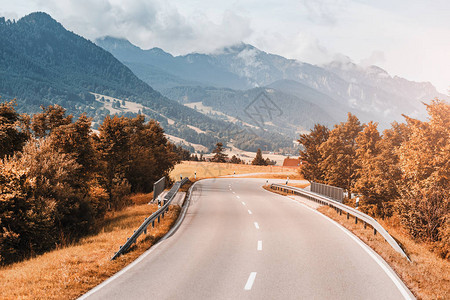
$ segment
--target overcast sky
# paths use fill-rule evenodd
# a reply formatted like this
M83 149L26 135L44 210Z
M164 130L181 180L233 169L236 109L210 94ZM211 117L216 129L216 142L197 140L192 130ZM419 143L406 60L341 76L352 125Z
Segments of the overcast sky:
M243 41L251 44L264 51L315 64L325 63L343 55L350 57L355 63L375 64L384 68L391 74L417 81L430 81L442 92L447 94L450 87L450 0L442 0L264 0L230 1L218 0L0 0L0 16L17 19L33 11L45 11L70 30L92 40L105 35L127 38L133 43L143 48L159 47L173 54L184 54L192 52L209 53L219 48Z

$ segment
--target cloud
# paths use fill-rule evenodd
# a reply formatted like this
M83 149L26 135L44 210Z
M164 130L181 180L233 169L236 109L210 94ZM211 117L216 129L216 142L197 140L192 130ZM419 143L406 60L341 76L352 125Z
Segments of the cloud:
M31 0L29 4L37 10L44 11L48 13L68 29L74 32L92 40L101 36L110 35L127 39L143 48L159 47L174 54L184 54L192 52L210 52L218 48L241 42L250 36L253 31L250 26L250 20L236 12L228 10L222 11L220 19L214 21L200 11L186 12L181 12L167 1L161 0L100 0L96 1L86 0Z
M337 22L337 17L345 6L344 0L302 0L301 4L307 12L308 18L311 22L322 25L334 26Z
M383 51L375 50L377 51L373 51L370 56L366 58L361 60L360 63L362 66L366 66L377 65L385 63L386 60L385 55Z

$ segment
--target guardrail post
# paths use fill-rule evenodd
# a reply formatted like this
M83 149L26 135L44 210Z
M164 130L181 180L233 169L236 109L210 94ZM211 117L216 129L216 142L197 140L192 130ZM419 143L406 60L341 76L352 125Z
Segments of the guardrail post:
M355 224L359 223L358 222L358 218L356 216L355 218Z
M349 219L349 213L347 211L347 219Z
M342 209L339 209L339 212L341 216L342 214Z
M378 234L377 233L377 231L374 227L374 235Z
M364 229L366 229L367 225L366 221L365 223L364 221Z
M160 216L158 216L158 223L160 223Z
M153 219L152 224L152 228L156 227L155 226L155 221Z

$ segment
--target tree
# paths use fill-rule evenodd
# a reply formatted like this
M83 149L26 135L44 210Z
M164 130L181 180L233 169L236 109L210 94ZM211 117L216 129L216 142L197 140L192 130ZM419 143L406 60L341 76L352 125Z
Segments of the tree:
M52 131L49 137L50 137L51 145L57 150L63 153L71 155L81 167L79 176L87 178L91 176L96 169L96 155L91 136L92 131L91 128L91 118L87 118L85 114L83 114L73 123L59 126Z
M257 151L256 155L252 162L252 165L267 165L267 164L266 160L262 157L262 153L260 148L258 148Z
M243 160L237 157L235 156L237 155L233 155L229 162L233 164L243 164L244 162Z
M338 125L335 125L334 129L330 132L329 137L319 148L323 160L320 162L319 166L325 173L324 179L326 183L332 185L343 188L347 191L350 199L357 176L356 152L357 146L356 140L358 133L362 131L363 127L357 117L348 112L348 118L346 122L342 122Z
M399 159L398 154L398 149L407 138L408 134L405 125L394 122L391 129L385 130L381 138L376 128L376 123L370 122L359 135L357 139L358 146L357 155L357 163L360 167L357 172L358 178L355 184L355 191L362 195L360 203L361 210L375 216L388 217L393 214L393 207L395 202L399 196L398 185L401 180L401 171L398 165Z
M36 137L41 138L49 135L51 131L60 126L65 125L72 123L73 116L71 115L66 116L65 114L66 110L62 107L58 105L50 105L46 107L41 106L42 112L33 116L31 123L31 129L33 130Z
M213 151L213 153L215 153L214 157L210 160L213 162L217 162L222 163L226 162L228 157L224 152L224 148L222 143L220 142L219 141L216 145L216 147Z
M20 151L28 138L28 133L24 130L20 130L20 126L22 119L19 114L15 111L14 106L15 102L13 101L2 103L0 105L0 159L4 157L9 155L13 155L15 151Z
M319 150L320 146L325 142L326 142L329 136L329 130L325 125L315 124L313 130L308 134L304 134L300 135L298 142L303 148L303 150L300 150L300 160L306 162L302 167L300 171L305 179L310 181L319 182L323 183L325 174L323 169L321 168L322 156Z
M0 199L0 263L1 265L17 261L27 256L32 252L36 253L40 253L48 249L54 245L55 241L55 233L51 214L52 209L41 202L37 201L31 197L32 195L33 182L28 170L17 163L17 157L7 159L0 163L0 184L1 188Z
M130 143L129 134L127 131L128 122L126 118L114 116L113 118L107 115L99 128L99 135L94 137L94 146L100 157L103 177L99 179L102 181L109 196L109 201L110 205L117 209L119 206L119 202L123 196L127 194L127 186L129 186L125 179L125 175L128 170L130 157L129 154Z
M174 165L180 161L179 151L189 156L190 152L179 146L177 147L169 142L165 136L162 128L155 120L151 120L146 124L144 115L140 115L135 118L129 120L128 130L130 139L130 155L129 166L126 172L126 177L130 184L132 192L148 192L152 191L153 183L163 176L169 177L169 172L173 169Z
M448 220L450 216L450 200L448 194L450 187L450 105L444 101L434 100L426 107L430 117L429 122L420 121L405 116L409 132L409 138L403 142L398 151L399 155L399 165L402 172L402 179L399 183L400 197L397 207L402 222L414 238L421 240L436 241L443 238L443 234L448 231Z

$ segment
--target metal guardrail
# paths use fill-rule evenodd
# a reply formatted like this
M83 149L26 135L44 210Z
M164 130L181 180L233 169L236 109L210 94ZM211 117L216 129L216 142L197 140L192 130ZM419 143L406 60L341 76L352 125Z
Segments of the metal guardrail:
M278 184L271 184L271 188L275 188L276 190L280 190L286 192L291 192L324 205L327 205L331 207L335 208L336 212L342 215L343 211L347 213L347 220L350 214L355 217L355 224L360 220L364 223L364 229L368 223L374 230L374 234L380 233L383 237L390 245L392 248L410 261L409 257L408 257L404 251L398 244L395 240L377 221L368 215L353 208L321 195L299 188Z
M165 195L164 200L164 205L162 206L142 223L137 230L135 230L132 236L128 238L124 245L120 246L119 252L118 250L111 259L112 261L128 250L132 244L134 244L139 236L143 233L147 233L147 228L151 224L153 228L156 220L160 223L160 218L163 217L164 219L164 214L168 209L174 197L182 185L183 186L188 181L188 177L186 177L179 181L175 182L169 192Z

